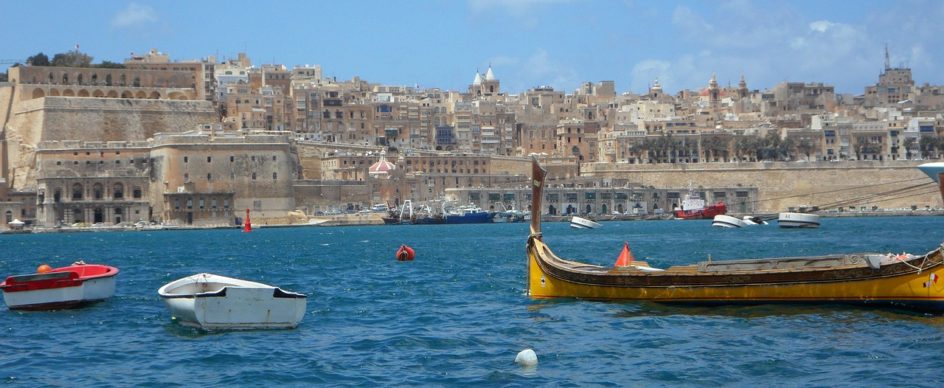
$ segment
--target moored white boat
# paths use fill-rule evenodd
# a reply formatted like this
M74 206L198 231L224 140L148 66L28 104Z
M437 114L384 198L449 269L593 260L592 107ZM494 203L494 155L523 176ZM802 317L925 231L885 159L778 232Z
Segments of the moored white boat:
M6 305L12 310L49 310L78 307L109 298L114 295L118 269L107 265L89 264L78 262L66 267L51 269L33 274L9 276L0 286Z
M740 228L746 225L744 223L742 220L732 216L724 215L717 215L713 217L712 227L736 228Z
M296 327L304 317L307 301L306 295L287 291L270 285L206 273L201 273L177 280L163 286L157 291L174 316L183 325L211 330L216 329L275 329Z
M782 228L818 228L820 225L820 216L815 214L805 213L799 213L785 212L783 213L779 213L778 220L778 225Z
M572 216L570 224L571 228L588 229L595 229L601 227L602 225L598 223L591 220L576 216Z
M741 219L742 223L746 226L759 225L768 225L768 222L762 218L758 216L743 216L742 221Z

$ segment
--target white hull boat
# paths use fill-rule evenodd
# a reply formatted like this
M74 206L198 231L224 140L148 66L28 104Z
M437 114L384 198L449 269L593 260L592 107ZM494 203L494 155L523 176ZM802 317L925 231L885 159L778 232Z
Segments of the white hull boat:
M717 215L713 217L712 227L735 228L740 228L746 225L742 220L732 216L724 215Z
M746 226L761 225L768 225L768 222L762 218L757 216L743 216L742 221L741 219L742 223Z
M815 214L803 213L797 213L785 212L783 213L779 213L778 219L778 223L781 228L818 228L820 225L820 216Z
M571 228L586 229L595 229L601 227L602 225L598 223L591 220L576 216L573 216L571 220L570 226Z
M52 310L79 307L107 299L115 294L116 276L119 272L117 268L105 265L76 263L66 267L51 269L33 274L10 276L0 285L6 305L12 310Z
M307 303L306 295L282 290L277 287L254 282L206 273L202 273L180 279L165 285L159 289L158 293L170 310L174 318L184 325L210 330L221 329L283 329L296 327L304 317Z

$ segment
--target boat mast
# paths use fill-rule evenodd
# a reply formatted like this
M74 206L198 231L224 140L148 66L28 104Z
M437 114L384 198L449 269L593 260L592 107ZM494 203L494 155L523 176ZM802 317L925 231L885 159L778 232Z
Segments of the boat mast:
M541 213L542 215L541 201L543 186L546 174L546 170L543 169L538 162L536 157L532 156L532 178L531 182L532 186L531 227L531 236L540 239L541 235Z

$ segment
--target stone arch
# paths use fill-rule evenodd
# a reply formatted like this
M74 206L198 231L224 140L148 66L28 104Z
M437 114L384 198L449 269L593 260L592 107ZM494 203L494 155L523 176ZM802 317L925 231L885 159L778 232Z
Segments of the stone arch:
M48 83L52 84L54 81L54 76L52 72L51 71L48 75Z
M37 89L34 89L32 94L32 98L41 98L45 96L45 94L44 90L40 88L35 88Z
M119 80L119 86L126 86L127 82L127 78L125 74L121 74Z
M142 191L141 187L137 186L134 186L132 190L132 194L133 198L138 199L140 199L142 196Z
M121 94L121 98L133 98L133 96L131 92L129 91L123 91Z
M135 87L140 87L141 85L140 77L137 77L137 76L133 78L132 86Z
M98 85L98 77L97 73L93 73L90 78L91 84L94 85Z
M93 97L98 97L100 98L105 96L104 92L100 90L95 90L92 94Z
M139 91L135 94L135 98L142 99L146 98L147 96L145 92L143 91Z
M168 98L178 100L182 100L186 99L183 93L177 92L171 92L168 96Z
M160 99L160 93L156 91L153 91L148 98L153 99Z
M67 97L71 97L75 96L75 92L71 89L66 89L62 91L62 96Z
M92 199L99 200L103 199L104 195L104 188L102 184L100 183L94 183L92 187Z
M80 200L83 198L83 194L84 190L82 184L80 183L76 183L72 185L72 197L70 197L74 200Z
M62 82L60 82L64 85L68 85L69 83L69 77L67 73L63 73L62 76Z
M107 92L106 97L109 98L117 98L119 97L117 91L113 90L111 90Z
M52 88L51 88L48 95L51 96L60 96L58 89Z
M86 89L81 89L77 94L78 97L90 97L90 94L88 90Z
M83 210L77 207L72 209L72 216L73 220L71 220L75 223L83 223L85 222Z
M83 85L84 77L85 76L81 73L78 73L76 77L76 81L78 85Z
M106 86L112 86L112 75L110 74L106 74L105 81Z

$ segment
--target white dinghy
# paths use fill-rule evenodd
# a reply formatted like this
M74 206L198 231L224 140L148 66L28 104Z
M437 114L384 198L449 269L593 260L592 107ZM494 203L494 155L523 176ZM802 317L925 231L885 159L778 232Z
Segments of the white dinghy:
M259 283L206 273L201 273L177 280L165 285L157 291L175 318L183 325L211 330L218 329L279 329L296 327L303 318L306 310L307 295L285 291L277 287Z
M578 229L595 229L601 227L602 225L594 221L585 218L574 216L571 219L570 227Z

